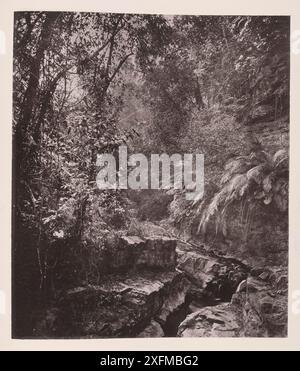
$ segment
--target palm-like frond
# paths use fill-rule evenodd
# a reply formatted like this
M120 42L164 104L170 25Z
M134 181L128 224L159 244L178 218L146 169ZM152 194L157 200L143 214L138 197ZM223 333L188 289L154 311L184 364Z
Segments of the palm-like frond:
M197 214L200 219L198 227L198 232L206 232L208 225L214 217L217 231L222 230L223 235L227 234L226 212L229 206L235 202L252 205L259 201L264 205L274 204L280 212L286 212L288 207L288 181L287 177L288 171L288 154L286 150L280 150L273 156L266 152L262 151L256 153L252 153L246 157L240 157L233 160L226 164L224 173L221 180L222 186L218 192L214 194L206 209L200 208L201 214Z

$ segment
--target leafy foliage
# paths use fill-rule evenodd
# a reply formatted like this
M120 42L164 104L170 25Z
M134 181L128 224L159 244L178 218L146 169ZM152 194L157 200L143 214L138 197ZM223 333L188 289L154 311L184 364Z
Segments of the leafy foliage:
M218 232L228 235L228 214L231 206L238 203L249 226L257 204L277 214L287 213L288 173L288 156L283 142L282 149L271 156L261 144L253 151L246 128L257 122L277 122L279 118L288 115L289 75L288 39L289 22L287 17L203 16L175 16L55 12L16 12L14 26L13 148L14 156L14 263L19 274L15 277L18 289L16 307L25 309L17 314L23 334L29 335L32 328L30 321L33 303L42 306L57 296L60 290L76 284L99 283L105 270L102 263L112 253L118 233L139 229L144 233L147 228L157 230L148 220L163 222L169 215L179 224L186 221L203 233L214 220ZM123 191L99 191L96 187L96 154L103 152L115 154L120 144L126 144L130 151L149 153L204 153L207 159L205 200L185 201L182 192L167 192L159 190L156 194L143 192L135 196ZM140 211L135 213L130 206Z
M217 230L221 229L224 236L227 234L226 217L226 212L233 203L241 203L243 210L243 214L247 212L245 208L261 203L266 206L274 206L280 213L286 213L288 208L288 153L284 150L279 150L273 157L269 154L263 151L252 153L249 156L239 157L227 163L224 174L221 180L221 189L213 197L201 216L198 231L202 230L205 233L208 224L214 216L217 224Z

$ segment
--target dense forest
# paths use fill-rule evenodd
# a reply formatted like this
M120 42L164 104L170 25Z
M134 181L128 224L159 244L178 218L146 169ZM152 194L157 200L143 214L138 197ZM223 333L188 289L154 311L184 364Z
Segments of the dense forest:
M177 16L57 12L16 12L14 23L13 124L13 337L88 337L185 336L285 336L287 329L287 308L289 129L289 17L223 16ZM126 145L129 153L158 154L205 154L205 193L192 201L185 198L186 189L124 189L100 190L97 186L97 155L101 153L116 154L120 145Z

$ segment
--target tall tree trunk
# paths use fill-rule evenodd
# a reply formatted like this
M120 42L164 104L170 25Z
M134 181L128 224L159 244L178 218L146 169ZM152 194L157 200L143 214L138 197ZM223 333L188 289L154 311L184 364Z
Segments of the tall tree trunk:
M29 77L28 83L20 113L19 119L13 139L13 221L13 248L12 252L13 256L13 306L14 310L13 314L14 320L13 336L22 337L27 337L32 335L32 314L38 301L39 272L35 244L35 231L29 229L29 225L24 219L24 212L28 206L25 206L27 201L32 205L31 199L33 194L30 182L29 169L31 173L35 166L35 157L39 150L37 147L32 151L28 151L29 147L28 142L32 135L33 121L33 113L36 107L40 76L40 70L44 57L45 50L49 47L51 39L51 29L59 14L55 12L45 13L45 18L41 27L36 54L31 61ZM15 58L19 56L15 52ZM19 49L18 53L23 53Z

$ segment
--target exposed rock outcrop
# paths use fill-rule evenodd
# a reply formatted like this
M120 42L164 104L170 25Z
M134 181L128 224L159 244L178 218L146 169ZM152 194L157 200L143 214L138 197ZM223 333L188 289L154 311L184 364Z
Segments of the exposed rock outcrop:
M210 281L216 276L216 273L220 271L221 267L220 263L217 260L193 251L180 251L178 255L178 268L183 271L197 283L201 288L205 288Z
M187 337L193 336L198 337L223 337L239 337L243 336L248 337L282 337L287 336L287 294L276 291L276 286L272 286L261 280L251 277L246 281L242 281L238 288L238 292L234 294L230 303L223 303L216 306L203 308L189 315L180 325L178 331L178 336Z
M214 307L206 307L196 312L189 315L180 325L178 331L178 336L185 337L236 337L241 336L242 326L242 317L239 308L229 303L224 303Z
M147 269L174 270L176 266L176 240L171 238L163 237L148 237L143 239L136 236L122 236L119 241L119 243L106 252L106 256L105 263L107 271L112 272L128 271L132 269L140 270Z
M94 285L85 283L81 286L70 289L62 294L59 302L55 303L55 319L52 315L50 323L46 317L37 324L37 335L52 337L60 336L83 337L113 337L148 336L163 336L162 327L171 313L184 304L191 283L183 272L176 270L177 262L176 239L164 237L154 237L140 238L136 236L122 236L110 246L108 251L99 250L98 268L103 278L101 284ZM60 333L55 332L58 328Z
M143 335L153 331L149 328L143 332L144 328L156 317L162 322L165 321L169 314L184 302L186 294L190 286L190 283L181 272L172 271L163 273L153 273L149 272L141 274L131 274L126 277L111 277L111 281L99 286L80 287L69 291L65 297L63 307L67 326L65 330L71 329L72 333L82 336L97 337L115 337Z
M187 275L202 294L210 295L220 299L223 301L230 301L240 282L247 277L249 269L241 263L237 263L234 259L230 258L214 257L209 256L196 251L190 251L178 250L178 269L186 273Z
M287 270L283 267L250 267L232 257L218 256L214 253L204 252L183 244L176 248L177 240L170 238L154 237L142 239L135 236L123 236L111 250L110 255L105 257L108 272L101 284L95 285L86 284L69 290L63 294L51 311L44 316L36 327L36 336L53 337L63 336L95 338L112 337L160 337L164 336L199 337L277 337L287 336Z

